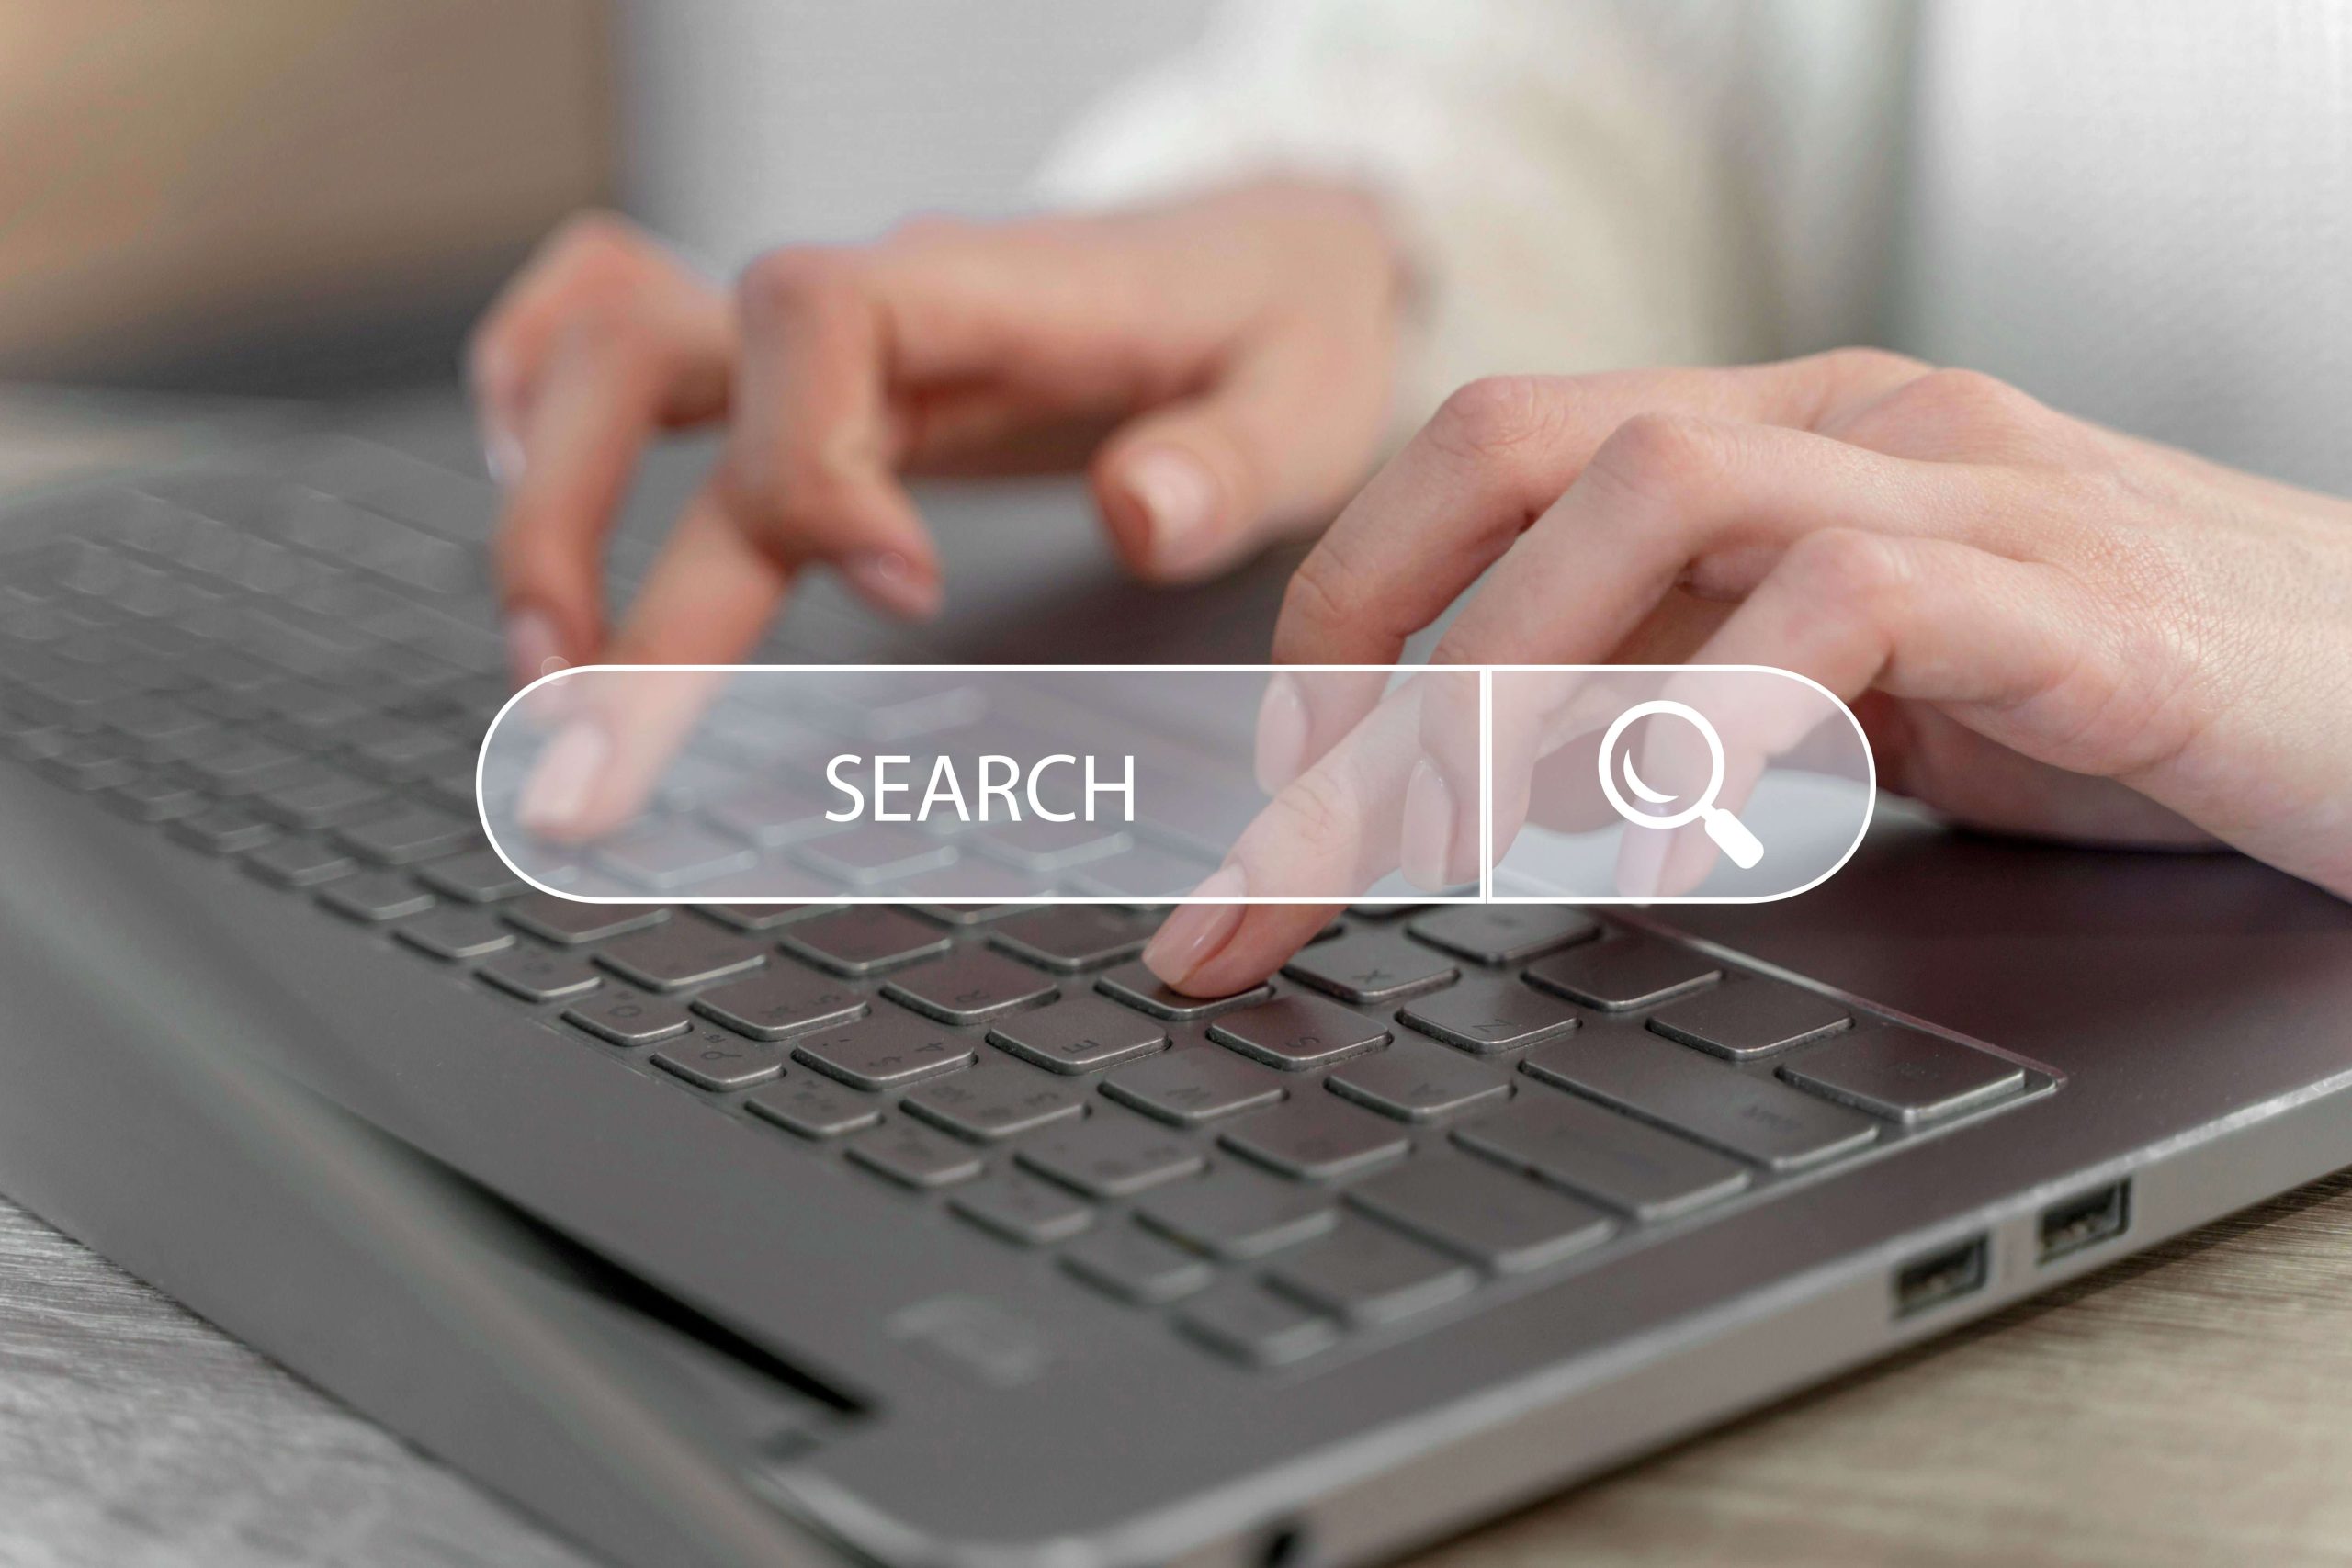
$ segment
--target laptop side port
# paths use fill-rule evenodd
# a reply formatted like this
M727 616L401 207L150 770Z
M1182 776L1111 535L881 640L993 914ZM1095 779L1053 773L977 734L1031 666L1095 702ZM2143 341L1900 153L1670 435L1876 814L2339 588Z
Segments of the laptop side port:
M1981 1290L1989 1278L1989 1248L1987 1236L1980 1234L1958 1244L1910 1261L1896 1270L1893 1280L1894 1313L1898 1319L1927 1311Z
M2130 1224L2130 1181L2121 1179L2075 1195L2047 1207L2040 1217L2038 1230L2038 1261L2044 1265L2123 1235Z

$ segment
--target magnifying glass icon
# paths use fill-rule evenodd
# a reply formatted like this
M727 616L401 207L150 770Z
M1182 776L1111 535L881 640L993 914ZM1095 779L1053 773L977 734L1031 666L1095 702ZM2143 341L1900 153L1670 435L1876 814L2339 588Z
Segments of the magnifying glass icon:
M1641 702L1621 712L1606 731L1599 753L1599 773L1601 789L1613 808L1631 824L1647 829L1670 829L1701 818L1707 836L1742 870L1753 868L1765 853L1762 844L1736 817L1715 804L1725 780L1725 755L1719 734L1705 716L1683 703L1664 699ZM1669 815L1636 810L1621 793L1610 762L1624 732L1635 720L1651 716L1672 716L1693 725L1707 745L1711 760L1709 782L1691 805ZM1650 789L1634 773L1629 746L1623 764L1628 785L1645 798L1659 803L1674 797Z

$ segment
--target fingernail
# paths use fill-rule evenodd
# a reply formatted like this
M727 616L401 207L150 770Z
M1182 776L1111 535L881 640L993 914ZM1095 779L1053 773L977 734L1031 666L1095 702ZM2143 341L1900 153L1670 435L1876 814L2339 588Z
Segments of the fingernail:
M490 431L484 445L485 463L493 480L503 488L511 488L521 479L525 465L524 450L519 440L509 431L500 428Z
M1141 453L1128 466L1126 484L1146 517L1150 560L1162 569L1186 565L1205 548L1217 502L1216 482L1204 465L1191 454L1176 447L1159 447Z
M1662 885L1664 869L1673 837L1673 831L1627 824L1624 829L1617 863L1617 882L1621 897L1646 899L1657 897Z
M1293 675L1277 674L1270 680L1261 701L1255 738L1255 776L1260 788L1271 796L1293 782L1305 767L1309 723L1301 687Z
M609 758L612 746L601 725L578 720L559 730L531 770L518 796L516 814L521 825L534 833L561 838L572 832Z
M1245 906L1230 903L1183 904L1172 911L1148 944L1140 956L1150 971L1170 986L1180 986L1225 944L1239 923ZM1245 893L1246 878L1239 865L1225 865L1194 888L1192 897L1206 899L1236 899Z
M1455 883L1451 862L1457 814L1454 793L1436 763L1425 757L1417 761L1408 778L1402 817L1400 868L1409 881L1426 892L1439 893Z
M877 551L853 556L842 562L841 570L853 588L879 609L906 618L924 619L935 615L941 604L941 590L936 581L918 571L905 555L893 551Z
M554 619L545 612L535 608L523 608L507 616L505 631L511 677L518 689L547 674L568 668L571 662L562 654L560 637Z

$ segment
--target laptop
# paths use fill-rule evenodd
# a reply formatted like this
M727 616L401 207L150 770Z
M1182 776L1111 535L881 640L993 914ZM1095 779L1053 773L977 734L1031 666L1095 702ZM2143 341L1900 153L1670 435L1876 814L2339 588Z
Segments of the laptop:
M1776 905L1644 910L1365 901L1258 993L1204 1001L1165 992L1136 964L1151 907L941 903L913 885L903 905L582 903L527 888L486 848L473 816L473 752L506 693L482 553L494 498L480 479L382 443L322 429L44 489L0 509L0 972L9 1075L0 1093L0 1190L603 1556L626 1564L1337 1564L1383 1561L2352 1162L2352 908L2240 857L2112 854L1960 834L1889 802L1855 860L1820 888ZM763 657L780 661L1261 660L1284 561L1210 590L1162 594L1112 584L1071 498L1020 489L931 495L959 615L918 640L823 601L797 605ZM723 779L667 804L698 832L771 849L720 797ZM615 554L622 577L640 564L664 506L660 483ZM1195 852L1145 828L1118 852Z

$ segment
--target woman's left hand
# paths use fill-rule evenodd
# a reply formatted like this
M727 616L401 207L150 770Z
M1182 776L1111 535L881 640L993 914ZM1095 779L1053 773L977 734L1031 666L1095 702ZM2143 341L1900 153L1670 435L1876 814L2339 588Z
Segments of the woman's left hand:
M2233 847L2352 897L2352 503L2225 468L2058 413L1994 378L1859 349L1754 367L1484 380L1463 389L1345 511L1291 583L1275 639L1281 662L1386 664L1491 566L1493 574L1444 634L1434 660L1459 663L1690 662L1772 665L1813 677L1852 704L1870 735L1882 784L1977 827L2111 844ZM1425 725L1417 746L1374 748L1358 728L1381 694L1376 678L1273 682L1259 728L1260 774L1277 797L1236 849L1213 892L1271 892L1272 845L1284 866L1363 864L1367 836L1398 834L1382 852L1426 886L1476 879L1479 778L1456 726ZM1274 969L1328 920L1329 907L1200 905L1176 910L1145 957L1170 985L1204 996L1241 989ZM1536 742L1531 726L1496 716L1496 852L1520 828Z

